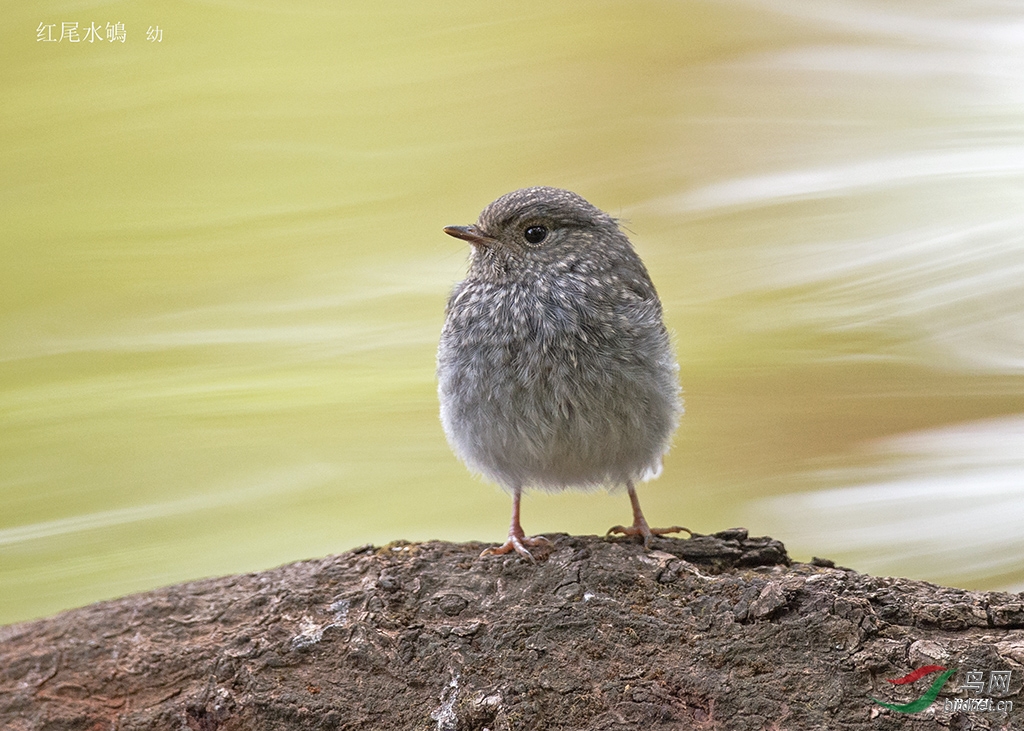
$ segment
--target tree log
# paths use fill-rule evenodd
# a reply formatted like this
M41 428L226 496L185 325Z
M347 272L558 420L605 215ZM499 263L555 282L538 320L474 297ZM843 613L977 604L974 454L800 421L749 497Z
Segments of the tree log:
M196 581L68 611L54 617L0 628L0 729L92 730L435 729L442 731L577 729L979 729L1024 729L1024 595L963 591L911 580L868 576L821 561L792 564L780 542L735 530L683 540L657 538L650 552L630 541L553 534L533 565L515 556L479 556L484 544L392 543L252 574ZM901 684L890 683L928 665L954 670L934 700L916 714L884 707L912 704L941 678L939 671Z

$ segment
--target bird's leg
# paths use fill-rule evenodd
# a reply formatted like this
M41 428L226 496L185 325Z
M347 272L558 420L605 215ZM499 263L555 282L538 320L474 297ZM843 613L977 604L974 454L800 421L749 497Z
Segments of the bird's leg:
M674 526L667 528L650 528L642 512L636 491L630 479L626 484L633 511L633 526L625 527L620 525L612 527L607 534L620 533L626 536L638 535L642 537L645 548L650 548L650 541L653 536L684 531L692 536L692 532L686 528L678 526Z
M505 543L500 546L484 550L480 556L507 554L513 550L528 561L535 562L532 555L525 546L537 546L551 544L548 540L540 536L526 537L520 522L520 505L521 489L517 486L513 492L512 517L507 539Z

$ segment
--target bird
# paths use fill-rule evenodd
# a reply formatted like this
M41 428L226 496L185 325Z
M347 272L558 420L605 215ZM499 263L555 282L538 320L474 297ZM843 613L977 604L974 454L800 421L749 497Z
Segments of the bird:
M676 361L657 292L646 269L617 220L572 191L539 185L507 193L485 207L475 224L446 226L443 232L471 244L467 277L454 285L448 300L436 360L441 423L452 451L473 472L484 476L512 495L512 516L506 542L481 555L517 554L532 562L531 548L550 543L543 536L526 536L520 521L520 498L525 489L550 491L626 487L634 514L631 526L614 525L607 533L640 537L648 549L654 536L687 530L681 527L650 528L641 509L635 484L658 476L683 410Z

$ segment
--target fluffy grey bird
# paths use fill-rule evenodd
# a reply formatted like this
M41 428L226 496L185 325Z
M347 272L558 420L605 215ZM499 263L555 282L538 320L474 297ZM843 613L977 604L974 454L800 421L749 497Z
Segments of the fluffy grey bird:
M508 193L486 207L475 225L445 227L444 232L472 244L468 274L450 293L438 354L438 373L441 420L451 449L468 467L499 484L513 496L512 519L506 543L483 554L504 554L513 550L532 561L527 546L543 545L545 538L526 536L520 524L520 495L525 488L556 490L625 485L632 503L633 525L608 531L641 536L648 547L652 536L686 529L678 527L650 529L641 510L633 483L657 475L682 411L676 363L663 321L661 304L647 270L614 219L571 191L548 187L532 187Z

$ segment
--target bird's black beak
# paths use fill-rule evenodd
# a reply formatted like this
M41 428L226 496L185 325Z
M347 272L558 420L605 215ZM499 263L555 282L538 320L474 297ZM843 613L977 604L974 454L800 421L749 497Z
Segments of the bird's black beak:
M475 246L490 247L495 243L496 240L486 235L474 224L469 226L447 226L443 229L446 234L461 239L465 240Z

